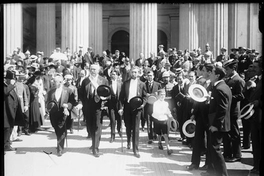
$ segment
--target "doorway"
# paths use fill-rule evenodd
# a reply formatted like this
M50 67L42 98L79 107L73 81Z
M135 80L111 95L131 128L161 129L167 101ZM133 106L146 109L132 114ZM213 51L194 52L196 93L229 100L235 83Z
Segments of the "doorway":
M112 37L111 40L111 53L115 54L115 50L119 50L121 52L119 53L124 52L125 52L126 56L129 56L129 33L123 30L122 30L115 32Z

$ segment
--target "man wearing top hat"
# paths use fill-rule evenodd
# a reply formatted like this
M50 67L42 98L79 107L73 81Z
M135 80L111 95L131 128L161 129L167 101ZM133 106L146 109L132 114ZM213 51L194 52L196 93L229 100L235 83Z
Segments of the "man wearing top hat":
M138 79L139 73L139 67L135 66L131 69L131 78L123 83L120 94L120 100L123 107L119 110L119 114L122 115L124 114L124 120L126 128L127 142L127 148L130 149L131 145L131 136L132 138L133 151L135 156L135 157L139 158L140 156L138 149L139 141L139 123L141 116L142 110L145 104L146 100L146 85ZM136 109L132 109L132 105L128 102L133 98L137 96L142 97L143 101L143 103L140 107Z
M224 149L224 153L225 161L227 162L231 162L240 161L242 155L241 152L241 141L239 128L237 120L238 120L240 113L240 101L244 99L243 90L245 86L245 81L240 77L236 71L237 67L237 63L238 61L233 59L227 60L229 61L224 62L223 66L226 72L226 77L225 81L228 86L230 87L232 94L232 100L230 112L230 130L223 138Z
M49 114L50 116L50 120L53 128L54 128L57 138L57 152L58 156L62 156L64 148L64 144L66 136L67 136L66 123L67 116L69 116L69 112L72 108L75 103L74 96L71 90L63 85L63 77L60 75L56 75L54 78L55 83L55 87L48 92L47 97L47 102L46 100L47 106L52 101L56 102L57 106L50 110Z
M93 154L95 157L99 157L99 147L102 129L102 113L103 109L101 109L102 100L100 98L97 93L97 89L100 85L104 85L108 86L108 80L103 77L99 75L100 68L99 64L92 64L90 68L90 70L89 83L85 86L85 90L84 94L81 95L86 97L84 98L83 96L84 101L86 101L85 105L88 105L82 110L86 111L83 115L87 115L86 122L90 130L92 141L92 145L90 149L92 149Z
M220 62L223 63L228 60L229 60L229 55L226 54L227 49L224 47L222 47L220 51L220 56L219 54L216 58L216 62Z

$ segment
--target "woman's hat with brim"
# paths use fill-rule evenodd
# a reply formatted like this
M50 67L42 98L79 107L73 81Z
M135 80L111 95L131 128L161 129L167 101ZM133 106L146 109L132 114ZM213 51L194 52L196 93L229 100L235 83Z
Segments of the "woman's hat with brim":
M185 121L185 122L182 127L183 134L187 137L189 138L193 138L195 136L195 132L196 122L195 120L188 119L190 120Z
M143 103L143 98L139 96L134 96L136 97L131 98L129 102L131 109L134 110L140 107Z
M105 85L100 85L99 87L98 85L97 91L97 95L101 97L105 97L103 98L110 96L111 94L111 90L109 86Z

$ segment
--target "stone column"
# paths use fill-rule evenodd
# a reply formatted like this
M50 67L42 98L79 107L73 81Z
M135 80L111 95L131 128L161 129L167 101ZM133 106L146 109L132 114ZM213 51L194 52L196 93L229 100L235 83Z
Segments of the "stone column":
M95 54L97 54L102 55L103 47L103 23L102 8L102 4L100 3L90 3L89 6L89 21L90 19L89 28L89 34L90 32L89 41L89 46L91 46L92 47Z
M179 48L183 49L190 49L188 50L196 49L200 46L203 52L204 51L206 42L210 44L210 50L214 53L214 57L218 55L221 47L228 47L228 5L226 4L216 3L218 4L180 4L180 30L179 34L180 40L180 44Z
M130 48L129 46L130 54L130 59L134 59L134 61L139 58L139 53L144 53L145 57L149 57L150 53L150 52L154 52L156 56L157 54L157 4L153 3L147 3L137 4L131 3L130 6Z
M22 9L22 4L20 3L12 3L8 4L4 4L3 7L4 14L3 12L4 30L4 61L6 58L6 56L13 53L13 50L20 46L22 52L23 50L23 32Z
M38 3L37 6L37 31L36 30L37 35L37 39L36 43L37 47L37 51L42 51L44 52L44 56L48 56L49 57L52 53L52 52L56 47L56 30L55 26L56 14L55 4L51 3L47 4L43 3L44 4Z
M111 45L109 41L108 41L109 25L109 17L104 17L103 20L103 50L107 50L107 49L111 50Z
M65 50L67 46L68 47L70 48L72 52L78 51L78 48L80 45L83 46L84 50L83 52L86 52L89 45L89 37L90 31L89 27L90 23L89 18L90 15L89 10L89 3L62 3L61 6L62 16L61 14L62 22L61 46L62 50Z
M179 17L177 16L172 16L170 17L171 25L170 29L171 33L171 47L176 47L178 50L179 46L179 34L178 36L179 32Z
M189 49L191 50L195 48L198 48L199 44L198 27L198 11L199 5L195 4L180 4L179 13L179 48L177 48L177 50L180 49L182 50Z

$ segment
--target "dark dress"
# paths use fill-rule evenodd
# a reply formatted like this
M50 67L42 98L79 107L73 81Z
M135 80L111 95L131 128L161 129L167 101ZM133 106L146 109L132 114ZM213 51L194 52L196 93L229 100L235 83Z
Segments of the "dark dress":
M29 127L31 132L35 132L37 128L41 126L43 123L41 119L41 116L39 108L38 95L38 88L32 85L29 85L30 93L30 99L29 116Z

